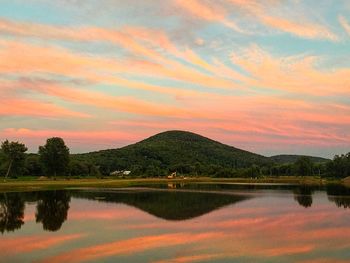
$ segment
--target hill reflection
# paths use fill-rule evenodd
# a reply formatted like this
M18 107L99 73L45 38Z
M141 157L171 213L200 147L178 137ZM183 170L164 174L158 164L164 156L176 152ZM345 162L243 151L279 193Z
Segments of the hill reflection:
M82 191L73 193L73 197L83 198L105 202L120 203L130 205L159 218L167 220L185 220L194 218L203 215L227 205L233 204L250 198L249 196L239 195L232 195L203 192L181 191L136 191L110 192L102 191L92 192Z

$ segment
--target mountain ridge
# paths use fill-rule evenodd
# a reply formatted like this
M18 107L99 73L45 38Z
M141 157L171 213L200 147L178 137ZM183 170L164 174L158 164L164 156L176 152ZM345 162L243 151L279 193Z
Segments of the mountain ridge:
M79 160L88 160L100 167L104 175L114 171L129 170L140 175L146 174L155 175L164 175L172 171L177 171L183 174L198 173L208 174L213 174L220 169L234 169L249 168L255 165L265 166L270 164L277 163L273 158L254 153L231 146L222 143L192 132L177 130L172 130L159 133L133 144L128 145L120 148L103 150L82 154L76 154L72 156Z
M286 154L281 154L277 155L271 156L269 158L273 160L275 163L282 164L289 163L293 163L299 159L301 157L306 157L310 158L312 162L319 163L330 161L331 160L323 157L322 157L306 155L287 154Z

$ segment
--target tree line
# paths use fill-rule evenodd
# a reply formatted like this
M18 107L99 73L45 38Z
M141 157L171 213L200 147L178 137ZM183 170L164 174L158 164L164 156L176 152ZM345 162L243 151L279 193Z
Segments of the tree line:
M47 176L55 178L56 176L77 175L92 175L97 176L99 175L98 170L94 165L72 160L69 150L62 138L56 137L48 138L45 145L39 147L38 154L26 154L27 148L23 143L5 140L1 145L0 152L0 173L7 179L8 177L29 176Z
M106 158L103 154L96 159L85 157L71 155L69 149L62 138L56 137L47 139L45 145L39 147L38 154L26 154L27 148L23 143L5 140L1 143L0 154L0 173L5 179L9 177L28 176L46 176L55 178L58 176L91 176L98 177L102 175L105 176L116 170L131 170L130 176L141 177L154 177L165 176L172 172L176 172L181 175L198 176L224 177L229 178L240 177L255 178L273 176L273 177L284 176L314 176L334 178L344 178L350 175L350 153L335 156L332 160L325 162L314 162L308 157L302 156L293 163L277 164L272 162L268 163L251 165L250 167L225 166L212 163L205 163L197 161L190 163L180 163L169 166L164 165L161 161L156 162L150 158L146 158L142 163L135 164L125 159L111 158Z

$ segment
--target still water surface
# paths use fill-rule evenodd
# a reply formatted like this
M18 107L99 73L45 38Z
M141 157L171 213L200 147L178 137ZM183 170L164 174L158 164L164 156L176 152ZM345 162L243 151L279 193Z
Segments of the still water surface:
M82 189L62 191L53 191L0 193L0 262L178 262L350 262L350 189L340 186L330 186L324 189L307 187L280 185L170 185L123 189Z

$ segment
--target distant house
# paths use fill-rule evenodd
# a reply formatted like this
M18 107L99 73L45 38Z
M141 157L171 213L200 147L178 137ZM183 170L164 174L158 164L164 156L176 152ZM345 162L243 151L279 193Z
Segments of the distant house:
M128 175L132 172L131 171L125 170L118 170L111 172L110 175L113 176Z
M172 179L176 178L177 174L177 172L174 172L167 176L168 179Z
M122 171L117 171L119 170L115 171L114 171L109 174L112 176L114 176L122 174Z

